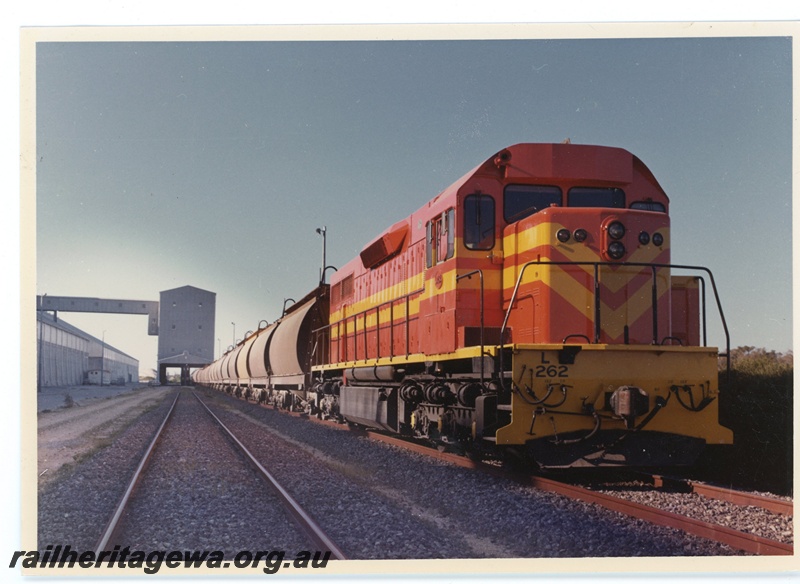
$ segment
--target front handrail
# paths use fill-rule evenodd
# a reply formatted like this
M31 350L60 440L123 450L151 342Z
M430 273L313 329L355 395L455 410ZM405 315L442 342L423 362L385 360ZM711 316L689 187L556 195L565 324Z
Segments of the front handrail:
M652 270L653 278L652 290L653 300L653 324L654 344L658 344L657 311L657 269L693 270L702 271L708 275L712 288L725 335L726 345L726 378L730 379L730 336L713 273L708 268L701 266L691 266L687 265L631 262L607 262L534 260L526 263L521 267L500 331L499 358L500 383L503 384L504 361L503 357L507 327L511 312L516 302L524 273L530 266L555 265L584 266L592 266L594 273L594 326L595 336L594 343L599 343L601 327L600 318L600 301L599 270L600 266L623 267L633 267L648 268ZM704 346L706 346L706 331L705 282L704 278L698 278L701 282L703 296L702 300L703 338Z

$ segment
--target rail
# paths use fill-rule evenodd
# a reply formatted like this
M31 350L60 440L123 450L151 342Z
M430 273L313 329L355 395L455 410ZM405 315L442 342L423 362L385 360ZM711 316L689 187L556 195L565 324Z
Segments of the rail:
M274 490L295 522L314 546L320 551L330 551L335 558L342 560L347 559L344 553L329 537L316 522L275 478L255 457L250 451L211 410L196 393L192 392L194 396L212 418L225 433L237 446L239 450Z
M96 547L96 552L95 557L99 557L100 552L106 551L109 545L117 535L117 531L119 527L119 523L128 502L133 492L138 484L143 471L149 461L157 443L162 435L164 429L170 420L181 393L178 391L169 410L150 443L131 479L122 497L118 503L113 514Z
M726 343L726 351L723 355L726 359L726 380L730 380L730 336L716 284L713 275L709 269L701 266L692 266L677 264L662 264L631 262L606 262L533 260L524 264L519 271L515 285L500 331L499 360L499 371L504 372L503 352L505 335L510 316L516 302L524 273L530 266L554 265L593 266L594 292L594 343L599 343L601 331L600 266L649 268L652 272L652 287L653 344L658 346L658 314L657 274L659 269L669 269L702 271L708 275L711 284L724 332ZM699 278L701 282L702 298L703 344L707 347L706 322L706 315L705 280Z
M640 474L657 489L668 489L694 493L707 498L725 501L738 505L755 507L779 514L793 516L793 501L757 493L743 491L729 487L701 482L686 478L649 473L643 471L635 474Z

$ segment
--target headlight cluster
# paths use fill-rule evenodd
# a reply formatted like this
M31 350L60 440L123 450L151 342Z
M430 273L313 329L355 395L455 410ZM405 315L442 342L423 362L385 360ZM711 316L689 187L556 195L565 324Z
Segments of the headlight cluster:
M658 247L662 246L664 242L664 236L660 233L654 233L651 238L650 233L643 231L639 233L638 239L641 245L648 245L652 241L653 244Z
M568 229L564 228L558 230L556 234L557 239L562 243L566 243L572 238L574 238L576 242L581 243L585 241L588 237L588 232L584 229L580 228L571 233Z
M622 240L626 234L626 227L619 221L614 221L607 226L607 232L610 242L606 250L607 256L614 260L622 259L625 255L627 250ZM556 237L560 243L566 243L573 239L578 243L582 243L588 239L588 233L585 229L579 228L572 232L566 228L561 228L556 233ZM638 235L638 241L640 245L647 245L651 243L659 247L663 245L664 241L664 236L657 232L652 235L646 231L641 231Z
M626 253L626 249L624 245L620 240L624 237L626 230L623 224L618 221L614 221L609 225L607 229L609 237L613 240L608 246L607 250L607 254L611 259L618 260L622 258Z

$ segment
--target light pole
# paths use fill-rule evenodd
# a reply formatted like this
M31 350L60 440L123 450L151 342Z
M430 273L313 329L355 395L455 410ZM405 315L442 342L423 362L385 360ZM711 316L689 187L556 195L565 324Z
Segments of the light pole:
M231 323L233 326L233 345L235 348L236 343L235 324L235 322L231 322Z
M322 261L320 271L320 277L319 281L320 285L324 283L325 278L326 260L326 226L321 227L316 229L317 234L322 235L323 242L322 249Z

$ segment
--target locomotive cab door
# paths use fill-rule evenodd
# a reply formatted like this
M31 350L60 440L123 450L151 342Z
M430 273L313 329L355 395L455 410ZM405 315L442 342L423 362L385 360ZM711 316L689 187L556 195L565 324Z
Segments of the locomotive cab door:
M455 210L451 208L434 217L426 223L426 269L425 273L426 291L420 305L420 311L422 315L422 334L420 339L421 351L427 354L439 354L456 351L455 301L456 297L455 240Z

